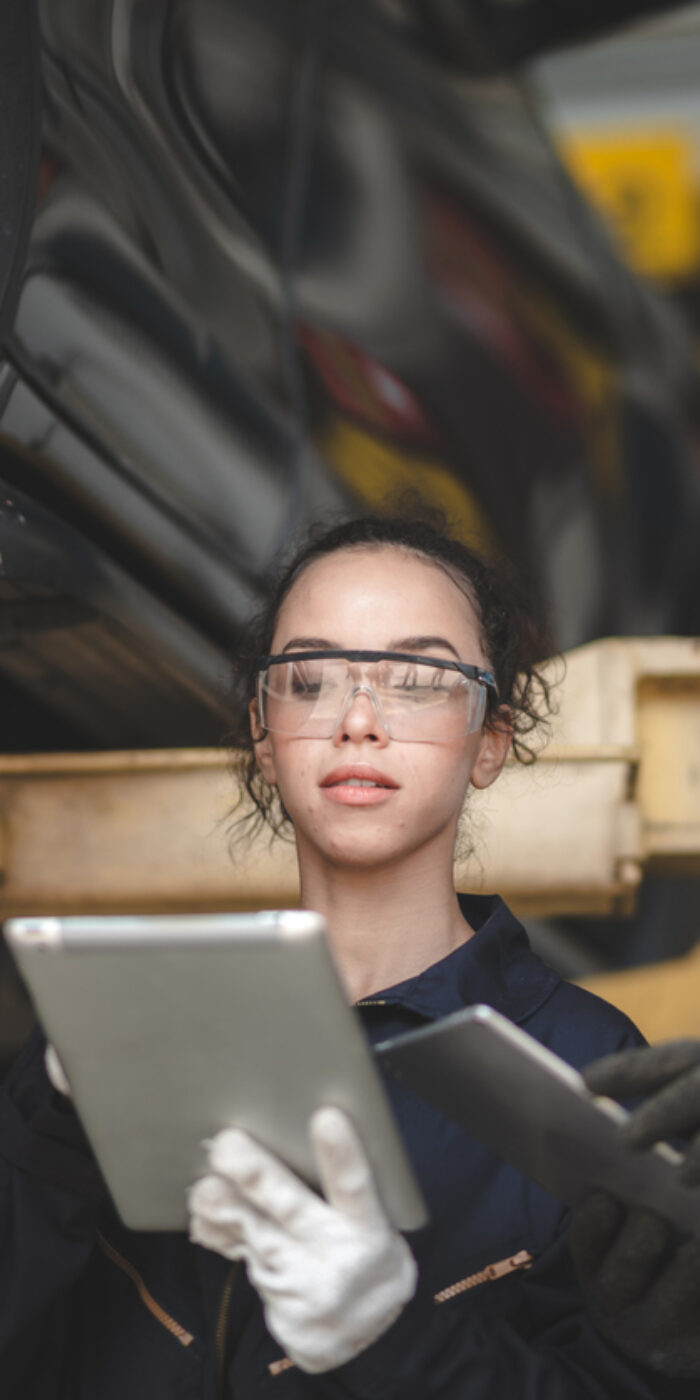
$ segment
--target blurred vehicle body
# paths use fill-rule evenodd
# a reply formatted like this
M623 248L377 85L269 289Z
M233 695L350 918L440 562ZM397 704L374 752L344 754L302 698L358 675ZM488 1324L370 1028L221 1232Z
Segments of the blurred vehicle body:
M566 173L533 106L521 64L548 46L658 6L453 5L222 0L41 0L37 26L44 108L40 193L0 367L0 669L4 748L18 750L212 744L225 738L227 671L238 635L293 534L328 510L382 508L388 495L412 487L450 513L462 532L521 560L551 610L558 645L572 647L599 635L694 631L699 620L697 374L687 334L664 302L622 265L601 225Z

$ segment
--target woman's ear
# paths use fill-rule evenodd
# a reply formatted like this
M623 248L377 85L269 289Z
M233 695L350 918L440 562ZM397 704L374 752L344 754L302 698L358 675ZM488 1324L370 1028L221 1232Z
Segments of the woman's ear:
M276 777L272 747L269 731L263 729L259 721L257 699L252 699L249 704L249 714L251 734L254 745L256 762L265 781L271 785L276 785Z
M478 789L484 789L491 785L499 776L505 763L512 744L513 730L511 711L503 705L496 714L488 726L484 728L477 756L472 769L470 780L473 786Z

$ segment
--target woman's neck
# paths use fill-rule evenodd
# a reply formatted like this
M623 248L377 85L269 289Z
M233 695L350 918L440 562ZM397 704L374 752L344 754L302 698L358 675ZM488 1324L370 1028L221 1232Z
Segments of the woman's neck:
M302 906L320 912L327 920L332 950L350 999L354 1002L419 973L466 941L474 933L461 913L453 885L451 860L446 867L429 847L406 860L373 870L328 865L313 858L315 853L299 851Z

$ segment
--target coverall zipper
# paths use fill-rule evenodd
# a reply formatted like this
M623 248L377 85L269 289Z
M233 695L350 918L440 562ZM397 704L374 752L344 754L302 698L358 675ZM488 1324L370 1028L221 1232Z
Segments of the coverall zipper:
M98 1230L97 1235L98 1246L106 1256L130 1278L145 1306L162 1326L166 1328L184 1347L190 1346L194 1340L194 1336L181 1325L156 1302L133 1264L117 1251L111 1243Z
M230 1304L233 1285L241 1261L234 1261L226 1277L219 1307L216 1329L217 1379L217 1400L224 1400L224 1391L226 1378L227 1338Z

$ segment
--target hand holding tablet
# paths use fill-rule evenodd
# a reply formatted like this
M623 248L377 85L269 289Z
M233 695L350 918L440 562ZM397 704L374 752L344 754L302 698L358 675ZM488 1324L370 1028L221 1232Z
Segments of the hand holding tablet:
M360 1133L387 1217L401 1230L424 1225L426 1213L364 1032L346 997L326 942L324 921L316 914L297 910L254 914L9 920L5 932L69 1084L75 1104L124 1223L135 1229L179 1229L187 1227L186 1189L207 1171L205 1142L225 1128L243 1127L309 1184L320 1185L308 1125L315 1110L330 1105L345 1111Z
M670 1376L696 1379L700 1373L700 1242L696 1239L678 1241L662 1216L637 1207L627 1208L607 1193L595 1191L575 1210L571 1232L571 1249L587 1303L600 1331L636 1360ZM690 1187L700 1188L700 1040L685 1039L613 1054L584 1068L583 1075L588 1089L619 1098L642 1098L620 1130L627 1146L642 1152L662 1138L684 1136L690 1144L674 1171L679 1182Z
M579 1206L590 1192L601 1188L627 1203L660 1213L681 1231L700 1237L700 1192L688 1188L676 1174L683 1157L665 1142L639 1152L625 1143L621 1128L632 1120L622 1106L590 1092L581 1074L489 1006L474 1006L425 1028L375 1047L385 1068L503 1158L569 1205Z
M191 1239L229 1258L246 1260L248 1276L263 1301L267 1325L290 1359L307 1372L319 1373L344 1364L373 1342L394 1321L415 1290L417 1279L416 1263L404 1238L390 1225L379 1200L369 1162L350 1120L337 1109L319 1109L310 1123L315 1160L326 1200L321 1199L255 1140L239 1130L223 1131L209 1145L208 1173L189 1192Z

